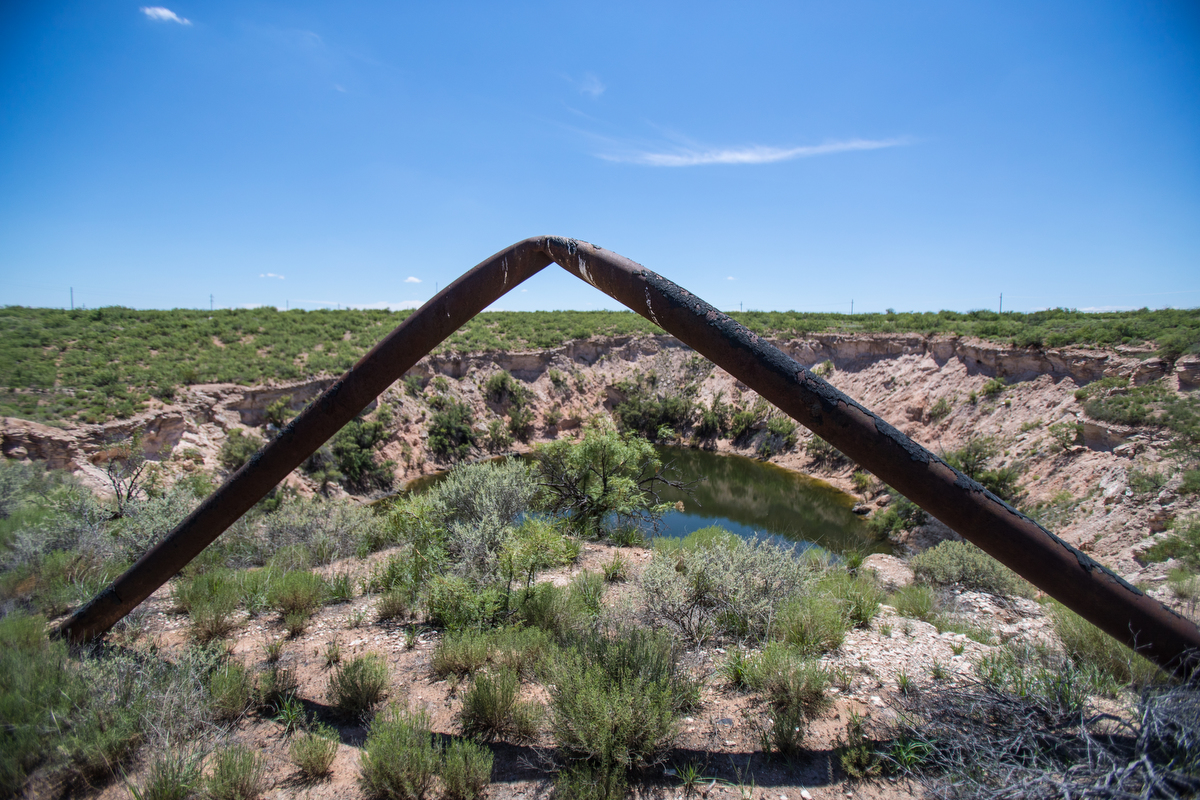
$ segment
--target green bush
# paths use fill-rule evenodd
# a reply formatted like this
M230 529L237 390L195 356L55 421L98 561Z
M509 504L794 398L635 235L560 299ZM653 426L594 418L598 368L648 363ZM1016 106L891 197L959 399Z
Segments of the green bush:
M382 419L369 420L358 418L345 425L333 438L330 447L337 469L349 487L361 491L390 487L394 479L393 472L396 463L389 460L379 461L376 453L387 441L391 433ZM381 412L387 407L381 405Z
M878 612L880 603L884 595L883 591L871 577L853 575L841 570L832 570L821 579L818 584L819 591L834 598L842 605L843 611L854 627L866 627Z
M476 800L480 798L490 782L494 756L488 748L467 740L456 739L443 749L440 773L443 785L444 797L448 800Z
M273 664L267 669L259 674L255 693L256 701L260 708L276 712L293 698L298 688L298 679L292 670Z
M829 463L837 463L846 460L846 456L834 446L818 435L814 433L806 447L807 454L818 463L824 464Z
M253 698L253 681L248 671L239 661L229 660L211 673L208 679L208 687L211 699L211 707L214 715L218 720L231 721L238 719L248 708Z
M840 647L850 626L849 620L842 606L833 598L814 595L808 595L788 601L780 608L775 630L778 637L797 648L803 654L814 654L833 651Z
M292 738L289 748L289 755L292 761L300 771L304 780L311 782L329 774L338 751L339 743L337 732L330 727L322 725L315 730L302 733Z
M655 555L641 575L646 617L656 625L673 632L689 642L701 642L715 634L740 639L760 640L765 636L781 605L802 592L808 583L810 570L793 552L766 541L745 542L720 528L708 528L695 532L680 542L660 539L655 541Z
M263 440L252 432L246 432L239 428L235 428L230 430L218 453L218 461L228 472L233 472L241 467L264 446Z
M930 420L935 422L949 415L953 408L951 401L945 397L941 397L927 411Z
M324 579L315 573L304 571L292 571L284 574L271 584L267 598L267 603L282 615L297 614L311 616L320 606L328 592L328 587Z
M1028 597L1033 595L1032 587L1013 572L975 546L966 542L945 541L910 559L910 566L919 580L939 585L957 584L967 589L1003 596L1014 595Z
M893 490L889 490L890 500L888 505L883 511L872 516L868 523L871 529L877 536L884 537L900 531L910 531L925 524L929 517L921 508Z
M193 795L200 786L202 774L201 754L195 752L166 750L156 753L151 759L141 786L136 788L129 784L132 795L138 800L185 800Z
M432 667L435 674L443 678L452 674L469 675L488 663L491 653L490 638L487 634L477 630L466 630L448 631L435 648L432 658Z
M361 755L359 785L368 797L383 800L421 800L431 787L440 765L439 754L433 743L428 715L424 711L410 712L393 707L374 718Z
M428 434L428 445L431 451L440 456L455 460L464 458L475 444L476 437L473 427L473 416L469 406L457 401L450 401L442 409L435 412L431 419Z
M937 599L933 589L927 585L913 584L901 588L890 596L889 602L901 616L922 621L931 621L937 609Z
M1000 394L1006 388L1006 384L1003 379L997 377L990 379L984 383L981 389L981 393L986 397L994 397Z
M449 630L490 627L495 624L505 611L507 596L497 587L482 588L466 579L448 575L439 575L431 581L428 588L427 603L430 621Z
M342 716L353 719L361 718L371 710L383 697L388 685L389 677L387 665L381 657L375 654L369 654L341 664L336 668L330 678L326 697Z
M595 634L578 640L571 648L561 651L555 661L551 678L551 730L562 754L572 760L586 760L602 770L627 769L650 763L676 737L678 715L698 701L697 687L679 668L678 656L668 639L640 629L630 629L609 637Z
M1174 557L1191 570L1200 570L1200 519L1193 519L1183 524L1181 528L1158 541L1145 551L1144 558L1155 563Z
M501 669L494 673L477 673L471 686L464 695L459 714L459 721L464 734L486 740L501 738L517 741L529 741L536 735L540 709L535 704L519 701L520 683L516 670Z
M205 782L205 794L215 800L252 800L260 795L266 788L265 764L257 753L245 745L233 744L216 751L210 760L211 772Z
M1136 653L1069 609L1055 602L1050 607L1055 629L1068 655L1077 666L1094 668L1123 685L1132 684L1139 687L1166 681L1166 676L1159 668L1143 656Z
M1166 485L1171 477L1161 470L1135 468L1128 471L1128 484L1135 494L1156 494Z

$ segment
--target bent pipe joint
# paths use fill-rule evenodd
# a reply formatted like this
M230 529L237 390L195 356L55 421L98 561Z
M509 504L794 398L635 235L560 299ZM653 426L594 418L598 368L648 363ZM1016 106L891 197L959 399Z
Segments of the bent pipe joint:
M715 363L967 539L1075 612L1179 677L1193 676L1200 665L1200 628L1151 598L1000 499L747 328L678 285L624 257L581 240L549 236L526 239L490 257L447 286L376 345L174 529L107 588L59 625L58 633L76 642L97 638L172 577L324 443L440 343L494 301L553 262L627 306Z

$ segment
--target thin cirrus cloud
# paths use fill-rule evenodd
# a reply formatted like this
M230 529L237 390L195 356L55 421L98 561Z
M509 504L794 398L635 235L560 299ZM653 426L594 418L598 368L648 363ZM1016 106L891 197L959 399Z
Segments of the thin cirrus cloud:
M269 273L262 273L258 276L261 278L269 278L283 280L286 278L282 275L268 272Z
M173 22L187 26L192 24L189 19L180 17L174 12L164 7L141 7L140 10L150 19L162 22Z
M615 162L661 167L683 167L721 164L728 165L765 164L847 152L883 149L908 144L907 140L901 139L873 140L863 139L849 140L788 148L759 146L719 149L679 149L672 152L660 152L638 151L614 154L598 154L600 158Z

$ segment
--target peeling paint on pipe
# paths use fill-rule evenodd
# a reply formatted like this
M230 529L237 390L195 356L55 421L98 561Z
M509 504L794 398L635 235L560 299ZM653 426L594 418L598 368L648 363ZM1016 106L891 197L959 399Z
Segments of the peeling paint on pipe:
M101 637L121 618L159 588L388 387L448 336L509 290L554 261L666 330L737 378L957 532L1089 621L1178 676L1192 676L1200 665L1200 629L1007 504L755 334L678 285L617 254L582 241L557 237L535 237L518 243L489 258L446 287L387 336L138 562L59 627L60 634L76 642Z

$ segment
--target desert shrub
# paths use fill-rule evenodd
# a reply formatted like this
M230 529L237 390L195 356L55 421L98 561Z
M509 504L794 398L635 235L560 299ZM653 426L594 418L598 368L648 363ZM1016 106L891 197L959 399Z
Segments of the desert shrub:
M294 501L285 503L275 512L265 516L262 523L262 536L269 552L276 552L286 547L300 545L308 549L317 564L327 564L335 560L355 555L361 542L381 542L386 539L385 521L371 509L351 502L335 501L322 502Z
M1000 452L999 446L991 437L973 437L962 448L945 453L943 457L946 463L979 483L998 497L1008 502L1017 502L1023 493L1018 483L1022 471L1016 466L989 468L993 461Z
M228 660L209 675L208 684L213 715L219 720L230 721L238 719L248 708L253 698L254 686L252 678L246 667L236 660Z
M140 787L129 786L132 795L138 800L185 800L193 795L200 786L202 775L201 753L185 750L163 750L156 753L151 759L144 778Z
M320 606L328 592L327 584L321 576L308 571L293 571L285 573L270 585L267 598L268 605L274 608L282 615L298 614L308 617Z
M428 433L428 445L431 451L441 456L455 460L465 457L475 443L476 436L473 427L473 415L468 405L455 401L450 401L432 415Z
M646 439L600 427L588 427L582 441L559 440L538 446L535 451L537 481L539 488L537 503L540 510L566 517L579 533L598 536L606 529L617 529L655 523L667 507L656 503L655 489L664 485L676 485L665 476L660 455Z
M1083 427L1081 423L1063 421L1058 423L1051 424L1048 429L1051 438L1058 448L1063 449L1071 446L1080 440L1083 431Z
M883 591L871 577L852 575L842 570L831 570L818 582L818 589L821 593L831 597L838 601L851 624L856 627L866 627L878 612L880 603L884 595Z
M398 588L389 591L381 596L377 602L375 608L377 619L383 621L405 618L409 612L408 594L402 589Z
M499 558L502 572L509 581L523 581L526 586L531 585L538 574L542 571L574 562L578 557L580 549L578 541L565 535L559 521L531 516L522 521L520 525L510 530L502 542Z
M1130 469L1127 476L1129 488L1136 494L1146 494L1157 493L1166 485L1170 478L1165 472L1151 468L1143 469Z
M771 719L760 732L762 745L765 750L789 757L799 754L809 721L823 711L830 703L827 692L830 674L817 663L809 659L798 649L782 642L770 642L758 654L738 656L735 664L727 667L726 674L734 679L738 687L762 693L772 705Z
M459 721L464 734L486 740L505 738L520 741L531 740L536 734L540 710L535 704L519 701L520 681L517 672L510 669L501 669L493 673L477 673L471 686L464 695L459 715Z
M1175 558L1192 570L1200 570L1200 519L1192 519L1183 524L1181 528L1156 542L1145 551L1145 558L1154 562L1164 561L1170 558Z
M796 423L789 418L782 416L775 416L768 420L766 428L766 435L761 441L758 450L760 456L769 457L775 453L794 447L797 441Z
M1004 391L1006 384L1003 379L997 377L990 379L984 383L981 389L981 393L986 397L995 397Z
M953 408L953 406L949 398L941 397L928 409L927 413L931 421L937 421L949 415Z
M803 590L808 580L808 569L791 551L761 540L746 543L722 529L698 531L679 546L656 540L655 554L640 578L648 621L676 633L691 642L699 642L718 634L737 638L762 639L770 627L780 605Z
M293 698L298 688L298 679L292 670L273 664L265 670L259 674L255 691L255 699L260 708L276 712Z
M215 800L251 800L259 796L266 788L265 763L255 751L242 744L232 744L217 750L210 759L211 771L205 782L205 794Z
M655 372L644 375L638 372L633 379L618 382L614 387L625 396L613 409L613 415L622 431L636 433L651 441L660 438L660 432L664 429L676 430L684 428L692 417L694 387L688 386L681 391L672 391L660 384Z
M678 713L696 701L696 687L679 669L677 656L668 639L638 628L620 632L615 637L591 636L560 652L551 671L551 730L562 754L571 760L584 760L603 770L622 770L650 763L676 736Z
M491 652L489 636L484 632L469 629L448 632L439 642L432 656L432 668L436 675L443 678L451 674L470 675L488 662Z
M848 617L839 603L832 598L815 595L807 595L789 601L781 606L775 625L775 635L798 649L802 654L813 654L832 651L840 647L850 625Z
M515 598L515 618L522 623L546 632L558 639L564 639L585 624L581 611L574 601L572 594L550 582L538 583L518 593Z
M478 800L490 782L494 756L488 748L468 740L456 739L443 749L440 773L445 797L449 800Z
M341 715L347 718L360 718L369 712L383 697L388 685L389 677L387 666L381 657L375 654L369 654L341 664L335 669L329 680L327 697Z
M1032 587L1015 573L972 544L965 542L945 541L911 559L910 565L919 580L939 585L957 584L967 589L1001 595L1032 596Z
M872 531L878 536L887 536L898 531L911 531L927 522L928 516L921 508L893 490L888 490L891 497L889 504L883 511L872 516L868 523Z
M593 617L597 616L601 613L604 594L606 588L602 573L584 570L573 578L570 587L570 593L580 608Z
M490 627L498 621L506 610L508 596L497 587L482 588L467 579L450 575L439 575L430 581L426 600L430 621L449 630Z
M1093 668L1123 685L1132 684L1142 686L1165 681L1166 677L1159 668L1143 656L1132 651L1126 646L1061 604L1053 603L1050 608L1056 631L1068 655L1075 664L1082 668Z
M230 430L218 453L218 461L228 472L234 472L242 466L256 453L264 446L263 440L252 432L246 432L238 427Z
M833 445L818 435L814 434L806 446L806 451L810 457L814 459L817 463L837 463L846 460L846 456Z
M310 782L329 774L338 751L339 743L337 733L334 729L321 725L315 730L305 732L292 738L289 748L289 755L292 761L300 771L303 779Z
M512 446L513 437L501 419L492 419L488 425L488 430L485 445L489 452L495 453L505 451Z
M913 584L901 588L890 596L889 602L901 616L924 621L928 621L932 619L937 609L937 599L933 589L927 585Z
M359 785L368 797L384 800L421 800L430 789L439 767L439 754L433 743L428 715L424 711L412 712L393 707L373 719L361 756Z

